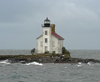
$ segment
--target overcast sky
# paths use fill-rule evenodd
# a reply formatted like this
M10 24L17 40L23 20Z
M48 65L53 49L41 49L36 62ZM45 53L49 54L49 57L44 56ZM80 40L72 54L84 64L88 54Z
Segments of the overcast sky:
M36 38L42 34L42 29L41 24L43 24L47 16L50 19L51 23L56 25L56 33L63 37L65 39L64 42L64 46L68 49L99 49L100 51L100 0L0 0L0 49L28 49L37 48L37 43Z

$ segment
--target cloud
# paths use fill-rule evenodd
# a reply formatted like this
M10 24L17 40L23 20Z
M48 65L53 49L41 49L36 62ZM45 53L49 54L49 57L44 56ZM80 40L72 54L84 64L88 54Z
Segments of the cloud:
M88 48L96 48L100 48L99 46L96 47L95 45L98 45L99 43L100 39L98 38L100 34L99 29L100 31L100 23L99 25L100 19L100 11L98 8L100 7L99 2L97 2L93 0L91 0L91 4L89 1L75 0L49 0L51 1L45 0L9 0L3 1L5 0L0 0L0 38L1 36L0 45L2 45L0 48L32 48L34 44L35 48L36 46L36 38L42 34L42 29L41 24L45 23L44 22L44 19L48 16L51 21L51 23L56 24L56 31L57 33L65 38L65 46L69 45L67 47L71 49L76 47L74 46L77 46L77 48L86 48L87 44L89 46ZM91 45L95 40L97 44L93 44L91 47L90 43ZM92 36L94 37L98 37L96 38L92 38ZM91 40L91 41L89 44L89 40ZM80 39L81 41L78 40Z

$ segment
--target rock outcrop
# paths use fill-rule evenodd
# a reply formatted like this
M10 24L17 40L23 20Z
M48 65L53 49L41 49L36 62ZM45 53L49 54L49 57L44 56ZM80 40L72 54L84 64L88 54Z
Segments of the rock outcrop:
M100 60L93 59L89 59L75 58L70 58L63 56L43 56L37 55L39 56L35 55L8 55L4 56L5 55L1 56L0 55L0 60L4 60L8 59L10 63L24 63L22 64L31 62L35 61L41 63L76 63L80 62L85 63L91 62L96 63L100 63Z

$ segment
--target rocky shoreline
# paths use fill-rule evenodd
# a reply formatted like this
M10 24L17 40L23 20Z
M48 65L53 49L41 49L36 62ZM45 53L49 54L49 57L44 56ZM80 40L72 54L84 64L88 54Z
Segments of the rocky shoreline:
M75 58L70 58L63 56L58 56L60 57L56 56L52 57L54 56L44 56L40 57L35 55L1 55L0 57L0 61L8 59L9 62L12 63L23 63L23 64L32 62L36 61L34 62L45 63L79 63L77 62L86 63L90 62L95 63L100 63L100 60L93 59L89 59Z

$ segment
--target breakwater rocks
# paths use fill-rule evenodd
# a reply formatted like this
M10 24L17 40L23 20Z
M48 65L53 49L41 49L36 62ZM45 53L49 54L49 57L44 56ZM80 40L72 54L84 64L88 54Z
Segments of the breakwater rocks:
M100 63L100 60L93 59L89 59L75 58L70 58L63 56L43 56L37 55L39 56L35 55L4 55L6 56L3 55L1 56L0 57L0 61L8 59L9 62L12 63L24 63L22 64L31 62L35 61L41 63L76 63L80 62L85 63L91 62L96 63Z

